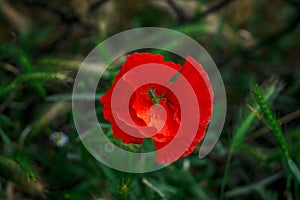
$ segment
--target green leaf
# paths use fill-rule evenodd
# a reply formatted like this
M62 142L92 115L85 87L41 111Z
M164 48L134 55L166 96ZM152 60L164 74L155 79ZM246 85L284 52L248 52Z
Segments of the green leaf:
M243 195L247 195L256 190L260 188L263 188L272 183L282 176L282 174L281 172L272 175L258 182L243 186L235 188L236 189L226 192L225 196L228 198L232 198L239 197Z
M177 71L179 72L176 72L174 76L170 79L168 83L172 83L176 81L178 78L181 72L182 71Z
M1 137L4 142L10 153L14 151L14 147L10 139L9 138L4 132L0 126L0 133Z
M266 101L260 88L257 84L256 84L251 87L251 90L253 94L263 113L263 118L265 119L261 120L268 126L269 126L276 137L282 152L289 167L291 171L294 176L298 181L300 184L300 173L298 168L295 163L291 160L290 154L288 150L286 142L280 125L276 118L274 113L269 106Z
M288 162L288 164L290 168L298 182L299 184L300 182L300 171L299 169L293 160L289 159Z

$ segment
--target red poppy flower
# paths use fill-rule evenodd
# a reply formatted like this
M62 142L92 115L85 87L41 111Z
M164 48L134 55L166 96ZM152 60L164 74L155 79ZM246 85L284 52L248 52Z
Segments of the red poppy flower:
M131 126L126 116L121 111L115 110L113 112L111 101L113 92L118 81L122 79L127 72L140 66L146 64L161 64L179 72L190 84L198 101L198 107L201 114L198 119L190 119L192 120L199 121L196 135L190 141L189 147L180 153L181 157L189 155L203 138L205 136L206 128L210 120L212 114L213 102L213 93L209 78L203 67L192 58L188 56L183 66L170 62L165 62L163 56L159 55L155 55L148 53L135 53L127 57L127 61L122 65L122 69L115 77L115 81L105 95L100 98L100 101L103 105L104 118L112 123L113 136L120 139L125 143L130 143L141 144L147 135L146 133L140 132L141 137L128 133L131 128L125 130L119 125L126 126ZM158 150L164 147L174 140L180 126L181 120L181 112L180 103L172 90L162 85L151 82L143 85L134 90L134 92L129 101L129 112L132 121L139 126L144 127L153 127L158 131L150 136L154 141L154 147ZM157 162L164 163L174 161L174 159L168 159L168 155L157 155ZM180 137L185 137L184 130ZM157 107L153 107L153 105L160 105ZM152 109L154 108L162 108L164 109ZM129 84L133 85L132 80ZM162 75L157 73L157 76Z

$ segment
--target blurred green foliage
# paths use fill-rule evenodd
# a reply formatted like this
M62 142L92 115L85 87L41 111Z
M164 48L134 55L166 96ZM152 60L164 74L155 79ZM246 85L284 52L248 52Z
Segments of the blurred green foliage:
M0 176L0 199L134 199L271 199L300 199L299 181L300 119L299 39L300 3L295 0L210 0L144 0L76 0L64 1L22 0L16 1L0 0ZM201 160L197 155L198 147L193 154L157 171L143 174L133 174L116 171L95 160L81 143L76 131L72 117L71 101L72 85L78 69L85 56L100 42L112 35L124 30L144 26L159 26L177 30L190 36L204 46L217 64L222 75L226 88L228 103L227 119L221 138L211 153ZM111 126L102 118L101 105L97 105L97 113L108 137L116 144L125 149L136 152L148 150L151 144L139 145L127 145L112 137ZM103 77L104 85L99 86L95 101L108 89L120 67L121 61L115 63L105 73ZM61 147L49 139L57 131L63 131L70 140ZM172 56L166 55L167 60L173 60ZM250 88L255 83L259 83L260 87L256 85Z

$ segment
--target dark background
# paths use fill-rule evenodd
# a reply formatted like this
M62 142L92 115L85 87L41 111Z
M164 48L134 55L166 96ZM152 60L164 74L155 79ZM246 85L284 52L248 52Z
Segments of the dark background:
M300 166L300 157L298 153L300 149L300 115L299 40L300 2L296 0L169 0L79 0L57 1L31 0L0 0L0 7L0 161L0 199L165 199L300 199L299 184L297 180L296 166ZM93 158L80 142L72 118L71 95L74 78L79 67L84 58L97 44L110 36L125 30L145 26L154 26L170 28L185 33L203 45L216 63L222 75L226 89L228 106L226 122L221 138L211 153L204 160L197 157L198 147L191 156L181 159L165 168L154 172L143 174L131 174L116 171L105 166ZM267 103L281 126L285 141L278 141L278 131L271 131L265 126L269 123L261 117L265 113L256 106L255 93L251 94L250 86L255 83L260 84ZM70 139L60 148L49 137L59 130ZM117 144L132 151L143 151L139 145L126 145L112 137L108 123L107 134ZM106 79L108 87L120 66L107 70ZM290 158L297 165L292 167L286 163ZM287 146L288 156L281 151L283 146ZM99 88L99 95L103 95L103 89ZM246 104L255 109L250 111ZM101 107L98 113L101 119Z

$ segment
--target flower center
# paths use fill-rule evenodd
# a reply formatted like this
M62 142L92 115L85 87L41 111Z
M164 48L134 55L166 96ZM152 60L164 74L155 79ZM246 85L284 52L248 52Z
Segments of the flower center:
M165 108L159 104L154 104L156 105L151 106L150 111L150 123L147 125L150 126L155 127L157 130L157 132L161 131L162 127L163 128L167 118L167 114Z
M157 105L160 105L159 101L162 100L163 100L165 104L166 101L166 97L165 99L164 94L158 95L154 94L156 93L156 89L149 88L148 90L148 94L152 102Z

